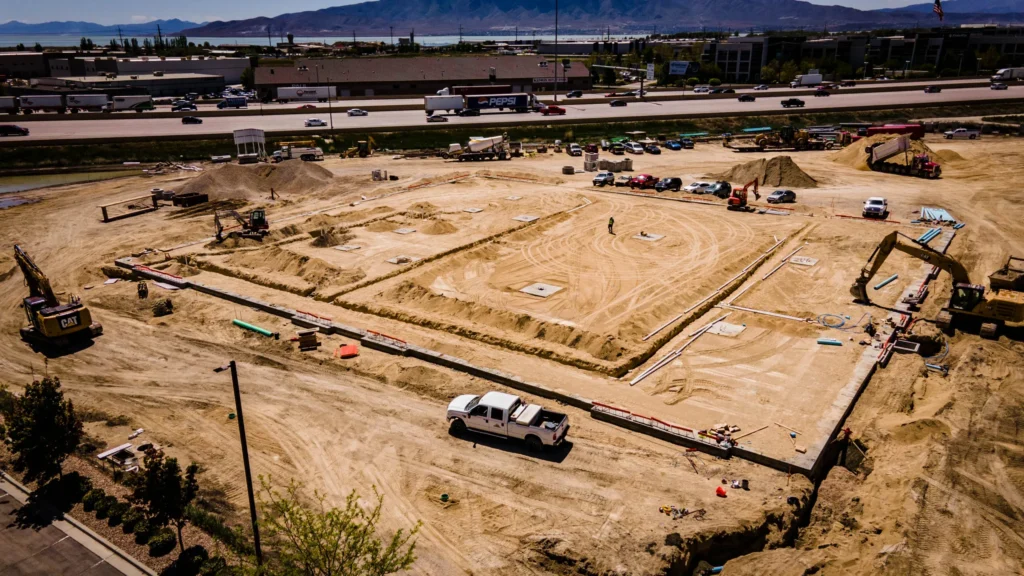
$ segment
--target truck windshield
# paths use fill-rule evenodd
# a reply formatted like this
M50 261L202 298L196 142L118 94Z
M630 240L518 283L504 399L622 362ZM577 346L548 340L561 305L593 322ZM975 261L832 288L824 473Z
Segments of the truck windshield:
M465 409L468 411L473 409L474 407L478 405L480 398L481 397L477 397L473 399L467 404L467 405Z

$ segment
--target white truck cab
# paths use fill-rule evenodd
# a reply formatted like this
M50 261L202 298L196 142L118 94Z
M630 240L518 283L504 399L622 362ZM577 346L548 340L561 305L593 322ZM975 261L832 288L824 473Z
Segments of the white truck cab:
M555 446L563 442L569 429L567 415L547 410L539 405L524 403L520 397L510 394L492 391L481 396L473 395L460 395L451 401L447 410L447 419L450 423L450 429L454 435L459 436L469 430L498 437L524 440L530 450L537 451L546 446Z

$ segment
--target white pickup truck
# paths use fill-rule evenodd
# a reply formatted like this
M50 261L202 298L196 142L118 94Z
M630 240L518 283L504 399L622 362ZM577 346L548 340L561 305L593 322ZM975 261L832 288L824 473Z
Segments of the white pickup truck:
M545 446L556 446L563 442L569 429L568 419L565 414L549 411L538 405L525 403L517 396L505 393L491 391L482 396L472 395L460 395L451 401L447 410L447 419L450 423L450 431L458 437L468 430L488 434L502 438L510 438L524 440L531 451L539 451Z
M951 131L944 132L945 139L977 139L980 135L980 130L976 129L958 128Z

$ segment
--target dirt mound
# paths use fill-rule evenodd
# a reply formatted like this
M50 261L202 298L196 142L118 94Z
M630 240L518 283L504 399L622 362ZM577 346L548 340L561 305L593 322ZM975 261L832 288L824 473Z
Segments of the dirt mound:
M321 166L307 162L291 161L273 165L268 164L250 165L224 164L208 170L184 185L181 189L181 193L194 193L208 194L211 201L226 199L237 199L256 200L269 198L271 189L284 198L318 192L328 188L334 175Z
M379 220L369 224L365 227L367 231L376 233L383 232L390 232L402 227L398 223L387 220Z
M941 164L951 164L960 162L964 162L967 160L961 155L954 150L944 149L938 149L940 150L935 150L932 156L933 160Z
M725 173L715 176L715 178L741 184L752 181L756 179L760 185L802 188L812 188L817 186L816 180L805 172L794 162L790 156L779 156L769 159L760 159L745 163L736 165Z
M425 214L436 212L439 208L429 202L418 202L408 207L407 212Z
M449 221L445 220L434 220L422 228L421 230L424 234L433 235L440 235L451 234L458 231L457 227Z
M854 142L850 145L832 155L832 161L865 171L869 170L867 158L866 148L872 145L884 143L900 136L892 134L877 134ZM921 140L911 140L911 149L907 157L924 153L936 159L936 153ZM898 155L886 161L897 164L906 164L903 155ZM954 154L959 155L951 151L944 151Z
M342 285L357 281L365 277L365 273L360 269L340 269L318 258L303 256L273 246L263 250L238 253L229 257L227 261L231 265L267 273L298 277L315 286Z
M325 229L315 230L310 233L313 238L311 245L317 247L331 247L340 245L346 243L354 238L353 234L341 232L333 228L323 228Z
M348 223L357 222L369 219L393 212L393 208L389 206L379 206L375 208L346 212L336 215L319 214L310 217L304 222L303 227L310 230L320 229L330 227L342 223Z

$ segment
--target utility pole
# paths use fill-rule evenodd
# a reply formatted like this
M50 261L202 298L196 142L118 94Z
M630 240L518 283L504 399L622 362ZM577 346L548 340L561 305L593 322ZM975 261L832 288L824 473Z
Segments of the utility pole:
M247 445L237 372L236 364L233 359L227 365L214 369L215 374L230 369L232 381L241 445L248 496L254 541L254 549L258 566L262 566L262 554L259 535L257 515L248 454Z
M157 45L162 51L163 47L162 34L159 23L157 26L158 36L158 41Z
M273 46L271 28L269 24L267 26L268 48Z
M393 26L389 26L390 30L390 35L391 45L393 49L394 47L393 30Z
M118 26L118 32L120 43L123 50L125 47L122 33L121 28L122 27Z
M459 27L459 44L463 44L463 28L460 22Z
M516 26L515 29L515 43L518 44L518 26Z
M559 50L558 39L558 17L559 7L558 0L555 0L555 53L554 88L554 100L557 104L558 78L558 66L559 62L558 55Z

